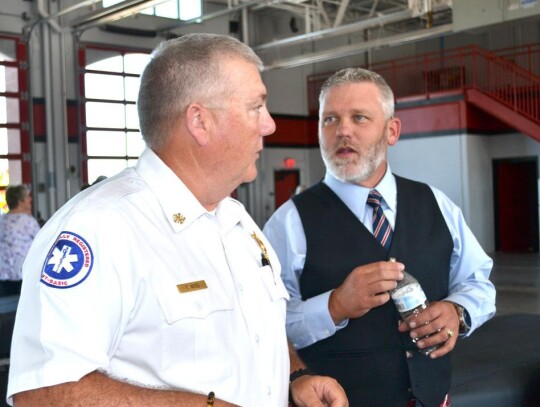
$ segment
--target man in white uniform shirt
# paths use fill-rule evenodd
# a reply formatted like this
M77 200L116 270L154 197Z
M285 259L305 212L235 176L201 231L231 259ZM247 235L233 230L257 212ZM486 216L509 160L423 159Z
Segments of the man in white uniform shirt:
M286 406L291 372L291 395L298 406L348 406L342 388L331 378L306 374L305 367L288 345L285 330L285 308L288 295L280 277L280 266L276 255L242 205L228 195L242 183L251 181L257 176L256 161L262 148L262 138L276 130L266 106L266 91L260 76L261 61L247 46L229 37L198 33L165 42L156 49L142 76L138 105L141 129L148 147L135 166L79 194L55 214L35 240L24 271L25 279L14 331L7 402L14 401L16 406L226 406Z

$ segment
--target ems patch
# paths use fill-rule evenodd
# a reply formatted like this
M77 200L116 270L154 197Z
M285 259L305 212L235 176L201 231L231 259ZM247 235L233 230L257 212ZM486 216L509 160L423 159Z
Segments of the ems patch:
M72 232L62 231L47 256L42 271L41 278L41 282L51 287L60 288L69 288L77 285L84 281L90 273L93 265L93 254L91 249L87 242L80 236Z

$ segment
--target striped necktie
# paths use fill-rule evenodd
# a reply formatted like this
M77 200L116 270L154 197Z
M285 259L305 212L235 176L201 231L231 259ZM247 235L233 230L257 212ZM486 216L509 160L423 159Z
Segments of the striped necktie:
M372 219L373 229L373 235L386 250L389 251L392 239L393 232L391 227L383 212L381 204L383 198L377 190L373 189L370 192L368 196L367 203L369 205L373 208L373 215Z

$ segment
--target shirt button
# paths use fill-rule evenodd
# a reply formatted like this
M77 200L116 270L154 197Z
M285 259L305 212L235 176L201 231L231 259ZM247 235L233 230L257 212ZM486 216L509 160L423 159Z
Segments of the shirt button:
M238 284L238 290L239 292L243 292L243 288L242 284Z
M200 302L196 302L195 304L195 308L199 311L203 309L203 304Z
M255 335L255 340L257 344L260 342L260 338L259 335Z
M406 351L406 357L409 359L413 357L413 352L409 351Z
M267 395L270 396L272 392L272 390L270 386L268 386L267 389Z

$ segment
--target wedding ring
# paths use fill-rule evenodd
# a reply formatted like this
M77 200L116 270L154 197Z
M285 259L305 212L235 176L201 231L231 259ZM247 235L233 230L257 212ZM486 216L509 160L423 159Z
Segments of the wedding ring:
M451 329L447 329L447 334L449 338L452 338L454 334L454 331Z

